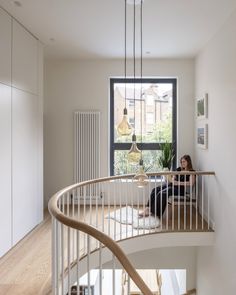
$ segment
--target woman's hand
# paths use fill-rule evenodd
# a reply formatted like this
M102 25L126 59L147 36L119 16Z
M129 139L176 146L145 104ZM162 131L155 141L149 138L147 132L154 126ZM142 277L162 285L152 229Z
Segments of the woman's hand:
M166 181L168 181L168 183L172 183L173 181L173 177L169 174L167 175L166 176Z

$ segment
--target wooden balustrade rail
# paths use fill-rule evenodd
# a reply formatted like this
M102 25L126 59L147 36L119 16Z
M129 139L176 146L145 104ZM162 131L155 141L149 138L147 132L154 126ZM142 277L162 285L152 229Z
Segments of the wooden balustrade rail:
M102 183L119 179L126 179L134 177L133 173L128 175L117 176L107 177L86 181L69 186L63 189L57 193L50 199L48 207L51 214L55 220L69 227L82 232L93 237L107 247L117 258L128 274L140 290L144 295L152 295L152 293L133 266L123 251L114 240L107 235L103 232L96 228L84 222L73 219L66 215L62 213L58 206L58 202L61 196L78 188L97 183ZM156 177L160 176L177 175L215 175L215 173L211 171L188 171L184 172L174 171L165 171L167 172L149 173L146 174L150 177L154 176ZM196 290L194 289L188 291L185 295L196 294Z
M49 202L49 210L52 216L53 216L59 221L65 225L69 227L74 229L79 230L93 237L99 241L109 249L117 258L126 271L138 287L143 293L145 295L153 295L151 291L144 282L123 251L118 245L117 243L104 233L85 223L71 219L61 213L57 206L57 199L56 194Z

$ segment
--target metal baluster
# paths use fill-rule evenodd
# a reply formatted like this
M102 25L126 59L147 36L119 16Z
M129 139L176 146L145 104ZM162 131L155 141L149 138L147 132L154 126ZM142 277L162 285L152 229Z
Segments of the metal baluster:
M137 199L137 212L141 211L140 210L140 206L139 199L140 195L139 197L139 192L137 191L137 187L133 180L132 180L135 193L136 196L138 196ZM137 229L137 233L139 236L139 223L140 219L138 217L137 223L138 222Z
M87 187L85 186L83 186L83 221L86 222L86 195ZM86 242L86 237L85 233L83 233L84 239L84 252L86 255L86 248L85 250Z
M95 227L98 228L98 199L100 195L100 184L96 184L96 190L95 188L96 192L95 194L96 198L95 203L96 219L96 222ZM100 247L99 246L99 243L97 239L96 241L96 248Z
M169 196L169 188L168 190L169 186L169 181L167 177L166 184L167 188L166 195L167 212L166 213L166 230L169 230L169 221L168 223L169 215L169 208L168 204ZM161 178L162 180L162 175Z
M55 218L53 216L52 219L52 278L53 294L56 295L57 293L57 286L58 288L57 281L57 275L56 277L57 271L57 253L56 238L57 240L56 233L56 222L57 222Z
M99 294L102 295L102 245L100 241L99 246L99 290L100 290Z
M134 209L134 190L133 183L133 179L130 180L131 190L131 199L132 213L132 223L133 225L133 217L134 213L133 215ZM131 226L131 235L133 238L134 234L134 230L133 226Z
M76 193L77 207L77 219L80 220L80 188L76 188Z
M190 175L190 230L192 230L192 175Z
M174 186L174 182L172 182L172 230L174 230L174 215L175 215L174 213L175 209L174 207L175 203L174 205L175 199ZM178 180L180 177L180 175L177 176L179 177Z
M68 261L67 259L68 267L68 294L71 295L71 244L70 246L71 234L70 236L71 231L70 227L67 227L67 243Z
M184 197L185 195L184 200L184 230L186 230L186 196L187 192L186 177L186 173L184 176Z
M130 276L128 274L128 293L126 294L130 294Z
M115 266L116 268L115 261L115 256L113 255L112 254L113 262L112 277L113 295L115 295L116 291L115 293L115 284L116 286L115 281L116 283L115 276Z
M61 263L61 267L62 271L61 276L62 294L64 294L65 290L64 283L64 226L65 225L61 224L61 258L62 256Z
M56 241L57 246L56 248L57 264L57 273L56 277L57 285L57 294L61 293L60 292L59 284L60 278L60 256L61 258L60 253L61 253L60 250L60 242L61 238L60 225L58 221L57 220L56 225L57 234Z
M155 180L154 193L154 199L155 197L154 202L155 206L154 211L155 220L157 217L157 192L156 188L157 188L156 178L155 176ZM150 194L149 201L149 217L151 214L151 205L152 199L151 201L151 196ZM162 190L160 193L160 197L162 200ZM150 220L150 217L149 218Z
M115 194L117 190L117 181L116 179L114 183L113 196L113 200L114 216L114 234L113 232L114 238L114 242L116 239L116 196Z
M61 258L62 256L61 263L61 283L62 289L62 293L63 295L65 291L64 276L64 271L65 269L64 264L65 266L64 261L64 226L65 225L61 224ZM64 193L62 196L62 213L65 214L65 200L66 196Z
M150 213L150 196L151 192L150 194L151 190L151 181L150 180L151 176L149 176L148 191L148 192L149 208L148 206L149 214L149 234L151 232L151 228L150 223L151 225L150 218L151 214ZM156 184L156 176L155 178L155 186ZM145 211L146 208L146 203L144 209Z
M62 198L62 212L64 215L65 211L65 196L63 193Z
M81 295L79 293L80 284L79 283L79 268L80 252L80 233L77 229L76 233L77 241L77 295Z
M67 202L66 200L67 204L67 217L70 217L70 194L71 193L67 192Z
M105 197L104 183L101 183L101 187L102 193L101 191L102 195L102 232L104 232L104 205L105 199L104 201Z
M91 289L90 291L90 235L87 235L87 275L88 273L87 279L88 291L88 295L90 295L91 291L90 293Z
M109 218L108 219L108 234L110 238L111 234L111 229L110 220L111 222L110 216L111 212L110 207L111 203L110 205L111 201L110 200L111 191L111 187L113 184L114 183L110 181L108 187L108 192L107 199L108 205L107 203L108 207L108 214Z
M202 231L204 228L204 177L202 174Z
M143 207L145 210L145 199L144 188L141 188L142 197L143 201ZM145 222L146 220L144 216L143 223L143 234L145 234ZM150 230L150 218L149 220L149 232Z
M180 230L180 181L178 184L178 230ZM186 198L185 194L184 196L184 200Z
M128 186L127 177L125 180L125 186L126 188L125 193L126 191L125 197L126 211L126 239L128 236L128 224L127 220L128 214L128 202L127 198Z
M119 207L120 211L120 241L122 238L122 211L121 196L122 191L121 193L122 190L123 192L123 188L122 183L120 178L119 183L120 188L119 191L119 197L120 209Z
M195 191L196 197L195 195L196 199L196 231L198 228L198 184L199 186L198 177L199 177L196 173L196 186Z
M61 212L62 210L62 202L61 198L63 197L60 197L58 201L58 207Z
M160 198L161 209L162 211L163 201L163 194L162 196L163 191L162 193L163 187L163 180L161 176L160 192L160 196L161 200ZM161 225L160 224L161 231L163 227L163 218L162 213L160 217L160 221ZM155 177L155 188L156 186L156 175ZM168 207L168 202L167 200L166 206ZM156 219L156 216L155 217Z
M89 224L92 225L92 185L89 185L89 189L88 187L89 191Z
M210 228L210 200L209 185L209 174L207 177L207 192L208 206L208 231Z
M74 250L75 244L75 231L76 230L72 229L72 262L75 258L75 248ZM72 217L74 220L75 216L75 192L76 191L72 190Z

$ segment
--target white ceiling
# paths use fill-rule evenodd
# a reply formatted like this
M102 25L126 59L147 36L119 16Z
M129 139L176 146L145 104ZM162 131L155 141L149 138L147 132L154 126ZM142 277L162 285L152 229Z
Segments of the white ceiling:
M14 4L15 0L0 0L0 6L6 10L28 29L45 44L45 50L47 58L67 58L71 59L78 58L117 58L124 57L124 0L17 0L23 5L20 7ZM186 57L193 57L214 35L220 28L230 15L236 8L236 0L145 0L143 7L143 47L144 57L155 58ZM133 10L132 5L129 5L128 12L128 23L127 27L128 35L128 55L132 56L132 30L133 18L132 14ZM137 51L141 50L138 39L139 30L136 39L137 47ZM138 13L136 17L137 25L139 22ZM146 53L148 50L150 54Z

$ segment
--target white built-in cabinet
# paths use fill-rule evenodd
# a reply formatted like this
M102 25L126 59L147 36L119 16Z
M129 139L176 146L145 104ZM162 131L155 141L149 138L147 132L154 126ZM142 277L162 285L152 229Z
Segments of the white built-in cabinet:
M0 257L4 254L38 224L42 221L43 215L43 149L42 145L43 131L42 127L43 123L43 119L42 115L43 109L42 99L43 91L43 51L41 43L35 38L23 27L8 14L0 8L0 138L1 142L0 147Z
M15 21L13 21L13 29L12 52L12 86L19 89L36 94L38 94L38 70L37 72L38 64L38 58L37 60L38 49L37 51L38 44L37 40L29 33L18 23Z
M11 87L0 83L0 141L1 139L0 148L0 201L1 199L0 208L0 255L2 255L9 250L12 244L12 224L11 220L12 214L12 206L11 183Z
M36 214L37 210L36 196L37 192L36 190L37 186L37 124L38 126L37 117L37 99L38 97L32 94L13 88L12 97L12 152L13 156L12 169L12 179L13 185L12 189L13 203L13 243L17 242L28 232L32 229L32 226L37 224Z

